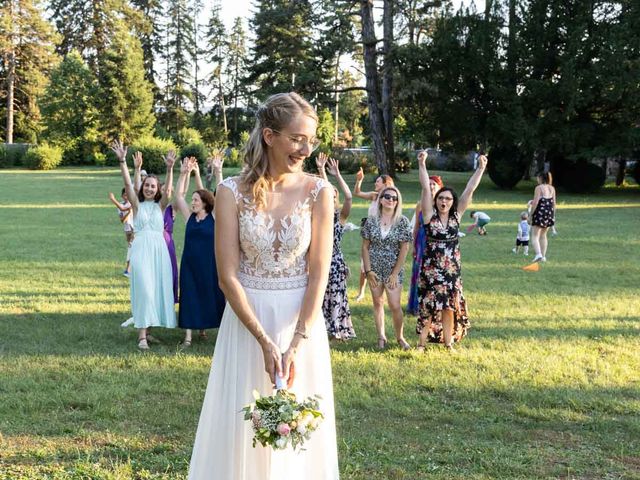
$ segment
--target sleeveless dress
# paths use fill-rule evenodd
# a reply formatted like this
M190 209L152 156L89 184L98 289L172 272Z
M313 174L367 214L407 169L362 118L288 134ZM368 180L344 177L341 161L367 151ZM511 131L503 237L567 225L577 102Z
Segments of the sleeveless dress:
M412 267L412 273L407 308L407 312L417 317L419 310L419 296L418 291L420 271L422 264L422 259L426 241L426 233L424 229L424 225L422 211L418 212L418 227L416 236L414 242L414 257Z
M209 213L200 221L196 220L196 216L193 212L186 224L185 238L180 271L180 286L179 327L186 329L202 329L219 328L225 305L225 298L218 285L217 270L214 251L215 245L214 237L215 223L213 216Z
M457 213L449 217L447 226L442 225L438 214L434 213L428 224L424 225L426 237L426 242L419 282L420 286L419 297L420 308L416 331L419 335L430 318L432 323L428 338L428 342L443 343L442 324L438 317L438 313L444 309L451 309L454 313L454 322L453 341L460 341L466 334L469 327L469 321L462 287L460 254L458 233L460 225L460 219Z
M255 389L262 395L271 395L273 386L264 370L262 349L254 337L241 322L231 307L227 304L218 334L206 393L196 435L189 471L189 480L297 480L303 477L307 480L335 480L339 477L329 343L320 308L307 340L302 342L296 358L296 377L291 390L299 399L318 394L322 397L320 408L326 418L300 452L291 449L274 451L270 447L252 446L253 433L249 423L243 419L242 408L255 400L251 392ZM266 332L281 349L287 348L293 337L306 290L308 278L306 257L310 245L312 208L321 189L332 188L328 182L305 175L307 191L303 198L285 198L279 193L267 193L267 207L261 210L241 189L238 177L229 177L217 187L230 189L235 196L238 212L240 259L238 275L250 305Z
M173 230L174 222L173 209L172 205L168 205L164 213L164 237L168 250L171 262L174 299L174 303L178 303L178 269L175 245L173 238Z
M387 235L383 236L381 230L379 217L375 216L368 218L366 223L361 230L361 237L370 241L369 248L370 268L378 277L382 282L386 283L389 278L398 259L402 242L411 242L413 238L412 231L409 220L405 216L401 216L398 220L390 229ZM404 277L404 267L403 265L398 275L398 282L402 286Z
M344 231L344 226L340 221L340 214L337 209L334 213L334 229L332 258L328 283L323 302L322 308L328 335L337 339L347 340L356 336L353 328L347 294L347 278L349 274L349 270L344 259L341 249L341 243Z
M541 197L532 216L532 225L544 228L549 228L555 225L554 202L553 197Z
M136 234L131 247L131 276L130 291L133 316L136 328L143 328L159 326L170 328L175 328L176 322L172 285L171 261L163 236L163 215L159 204L152 201L144 201L139 204L134 220L134 227Z

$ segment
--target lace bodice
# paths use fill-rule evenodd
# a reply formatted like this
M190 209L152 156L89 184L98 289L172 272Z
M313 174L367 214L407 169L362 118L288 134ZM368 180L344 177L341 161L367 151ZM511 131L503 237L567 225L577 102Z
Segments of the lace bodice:
M224 180L220 185L229 189L233 192L238 210L240 253L239 279L245 287L263 289L281 289L302 287L307 285L307 254L311 240L311 217L313 204L322 188L330 188L330 184L322 179L305 174L296 191L285 194L271 192L267 193L267 206L259 209L249 194L241 189L239 177L231 177Z

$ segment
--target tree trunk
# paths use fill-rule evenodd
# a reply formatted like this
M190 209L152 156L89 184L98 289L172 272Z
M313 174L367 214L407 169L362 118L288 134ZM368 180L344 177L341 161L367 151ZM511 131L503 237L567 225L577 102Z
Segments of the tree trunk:
M376 41L373 14L373 0L360 0L360 12L362 23L362 36L364 61L369 118L374 158L377 166L379 174L388 174L388 167L385 153L384 130L384 119L379 104L379 85L377 63Z
M626 166L626 158L622 157L618 159L618 168L615 181L616 186L620 186L624 183Z
M13 144L14 116L14 99L15 77L15 59L13 26L15 23L13 8L13 1L9 0L9 15L11 19L11 29L9 41L10 49L7 55L7 92L6 115L6 144Z
M222 68L220 64L217 70L217 74L219 91L219 99L223 120L223 129L226 137L228 133L228 129L226 111L226 107L224 99L223 86L222 81L221 70Z
M383 45L384 54L383 63L382 102L383 115L385 130L385 144L389 172L393 177L395 174L395 157L394 136L393 129L394 125L393 108L393 51L392 51L394 39L393 22L394 18L393 7L393 0L384 0L383 17L383 30L384 34Z
M336 60L335 74L334 83L335 93L334 97L335 105L335 114L334 121L335 125L334 136L334 143L338 143L339 133L339 94L338 90L339 84L339 73L340 53L338 53Z

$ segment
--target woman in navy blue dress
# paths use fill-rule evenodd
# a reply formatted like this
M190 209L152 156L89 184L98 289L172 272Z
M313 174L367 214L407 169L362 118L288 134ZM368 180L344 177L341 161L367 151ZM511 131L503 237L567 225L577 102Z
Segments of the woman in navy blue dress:
M186 330L182 347L190 347L192 340L192 330L199 330L201 338L206 338L206 329L219 327L225 306L225 298L218 285L218 280L214 249L215 220L213 216L214 198L212 193L204 189L198 189L192 194L190 207L184 198L188 188L191 171L198 167L195 158L183 159L177 189L176 208L186 220L185 239L180 270L179 327Z

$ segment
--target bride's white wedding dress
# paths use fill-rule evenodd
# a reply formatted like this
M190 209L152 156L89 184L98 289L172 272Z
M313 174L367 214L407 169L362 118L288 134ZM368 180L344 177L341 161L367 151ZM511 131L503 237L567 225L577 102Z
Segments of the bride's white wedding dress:
M334 480L339 478L332 379L328 340L320 309L307 340L303 341L296 357L296 376L291 390L299 399L318 394L322 397L319 407L326 418L301 451L295 453L292 449L274 451L270 447L252 446L253 433L249 423L243 419L242 408L253 402L253 389L258 390L261 395L271 395L273 387L265 371L262 351L258 343L227 304L218 335L209 380L198 427L189 470L189 480L297 480L301 478L312 480ZM293 337L307 283L307 253L311 238L311 211L321 188L332 188L326 181L307 175L300 175L307 187L299 199L268 192L266 209L260 211L241 191L238 177L227 178L218 188L229 188L235 196L238 212L241 259L238 275L253 309L262 326L283 352L288 347Z

